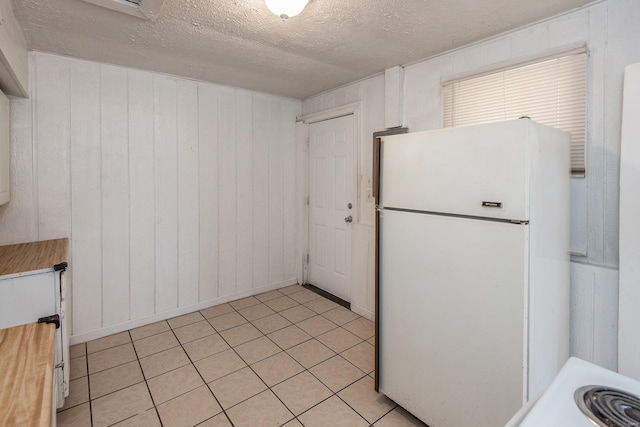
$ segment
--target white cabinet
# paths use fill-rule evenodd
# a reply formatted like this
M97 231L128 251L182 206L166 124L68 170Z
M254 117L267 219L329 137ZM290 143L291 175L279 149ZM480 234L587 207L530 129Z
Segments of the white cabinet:
M65 274L67 263L68 239L58 239L48 241L0 246L0 329L36 322L41 318L58 315L59 324L56 333L55 364L54 383L58 409L63 406L65 396L69 395L69 349L68 326L66 303L66 282Z
M8 203L10 199L10 103L8 98L0 91L0 205Z

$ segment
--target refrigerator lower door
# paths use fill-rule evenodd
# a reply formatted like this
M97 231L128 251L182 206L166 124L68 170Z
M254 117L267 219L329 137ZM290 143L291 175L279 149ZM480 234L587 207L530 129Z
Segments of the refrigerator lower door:
M383 210L380 222L379 297L379 390L429 425L437 427L503 426L526 400L526 345L527 252L528 226L499 222Z

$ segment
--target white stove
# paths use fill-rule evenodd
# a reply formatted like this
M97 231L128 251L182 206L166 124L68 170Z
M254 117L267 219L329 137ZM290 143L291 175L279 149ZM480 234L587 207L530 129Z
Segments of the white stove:
M558 427L562 426L581 427L640 427L640 382L577 358L570 358L547 389L536 399L530 400L504 427Z

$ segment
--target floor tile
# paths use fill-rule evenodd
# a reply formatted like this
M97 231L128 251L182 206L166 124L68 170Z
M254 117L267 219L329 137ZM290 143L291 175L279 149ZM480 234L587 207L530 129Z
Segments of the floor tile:
M63 409L67 409L89 401L89 390L88 377L83 377L75 380L70 380L69 389L69 395L65 399L64 405Z
M151 394L156 405L163 403L205 384L193 365L190 364L153 378L147 381Z
M231 349L229 349L205 358L194 363L194 365L207 383L211 382L247 366L245 362Z
M288 294L289 297L302 304L319 298L322 298L322 296L310 290L306 289L303 290L289 295Z
M221 413L209 419L202 423L197 425L197 427L233 427L231 423L225 414Z
M266 305L277 312L279 312L293 307L299 304L296 301L286 296L284 296L279 298L273 299L265 302Z
M70 360L70 379L76 379L87 375L87 356L82 356L80 357L74 358Z
M220 332L220 334L231 347L235 347L236 346L257 338L263 336L261 332L250 323L248 323Z
M267 334L283 328L292 324L290 322L279 314L274 314L263 318L259 319L252 322L252 324L258 328L262 333Z
M148 410L118 423L113 426L115 427L162 427L155 407Z
M94 399L141 382L145 380L137 360L131 362L93 374L89 377L90 381L91 398Z
M93 374L97 372L136 360L136 354L131 343L130 343L115 347L114 347L94 353L88 355L88 370L89 374Z
M338 304L326 298L319 298L310 301L304 304L307 307L319 314L324 313L335 308L340 307Z
M130 330L130 334L133 340L139 340L145 338L165 332L171 330L167 322L163 320L164 321L157 322L137 328Z
M316 338L326 346L339 353L361 342L362 339L342 328L337 328L316 337Z
M278 289L278 291L285 295L289 295L306 289L303 286L299 285L295 284L297 285L290 285L290 286Z
M278 290L273 290L256 295L255 297L262 302L268 301L274 299L284 296L285 295Z
M423 423L408 412L400 407L399 406L374 424L375 427L429 427Z
M275 354L282 350L268 338L263 336L262 337L235 347L235 350L247 364L252 364Z
M179 328L188 325L205 320L203 316L198 311L194 312L183 315L169 319L167 321L170 327L173 329Z
M57 414L58 426L91 426L90 418L93 410L94 427L113 425L124 427L189 426L214 427L278 425L292 427L380 425L425 426L390 400L374 391L374 323L299 285L295 285L205 309L71 347L71 394L66 400L67 406Z
M287 350L287 353L290 355L303 366L307 369L320 363L336 355L336 353L315 339L312 339Z
M164 427L174 427L193 426L208 419L221 412L221 409L207 386L202 386L165 403L158 406L158 411Z
M251 366L254 370L263 380L266 384L270 387L283 381L303 371L305 369L286 353L282 352L254 364Z
M332 391L330 390L311 374L305 371L273 387L273 392L278 396L294 415L298 415L319 403L332 395Z
M230 313L236 311L228 303L224 303L201 310L200 309L200 313L207 319L208 319L225 314Z
M339 325L343 325L360 317L359 315L341 306L338 307L321 314L331 321Z
M320 364L313 367L309 371L333 391L336 392L355 382L357 380L365 376L366 374L338 355Z
M215 333L214 329L206 320L202 320L202 321L178 328L174 328L174 333L182 345L192 341L196 340Z
M248 367L247 367L210 383L208 384L211 389L223 408L227 409L267 389L263 381Z
M247 320L235 311L230 313L222 315L208 319L209 323L219 332L232 328L247 322Z
M91 425L91 416L89 403L84 403L84 404L76 406L67 410L65 410L56 414L56 423L57 427L86 427Z
M134 341L135 349L138 357L141 358L175 347L179 345L179 343L172 331L168 331L139 340Z
M70 359L77 358L77 357L86 356L86 343L83 343L71 346L69 351L70 353Z
M318 315L297 323L296 326L297 326L312 336L317 336L329 331L338 327L335 323L332 322L321 316Z
M253 321L273 314L275 313L272 309L263 303L261 303L242 309L238 310L239 313L249 321Z
M367 342L361 342L361 343L341 353L341 356L366 373L370 373L374 371L375 367L375 354L374 347Z
M308 308L302 305L297 305L297 306L281 311L280 314L288 320L294 323L296 323L315 316L316 313Z
M305 427L324 427L328 426L337 427L366 427L370 424L366 421L352 409L336 396L333 396L303 414L299 416L299 420L303 423Z
M277 398L271 391L267 390L235 406L227 411L227 414L233 423L235 427L279 426L294 418L290 411Z
M370 338L374 336L375 331L374 327L374 322L361 317L343 325L345 329L365 340Z
M110 348L125 344L131 342L131 339L128 331L126 331L101 338L91 341L87 342L87 353L89 354L104 350Z
M274 342L281 348L285 350L299 344L312 338L312 337L301 329L294 325L282 329L268 335L269 338Z
M258 304L261 302L256 298L252 296L251 296L249 297L248 297L229 302L229 306L230 305L236 310L240 310L253 305Z
M91 407L94 427L99 427L108 426L143 412L153 407L153 403L150 396L146 384L140 383L135 385L91 401Z
M355 410L370 423L375 422L394 408L396 404L385 396L375 391L375 386L374 381L370 377L366 376L338 393L339 397Z
M174 347L174 348L160 352L144 358L139 359L146 379L152 378L191 363L184 350L180 347Z
M366 341L373 346L375 346L375 336L371 338Z
M184 349L187 353L191 361L196 361L220 352L229 348L229 346L219 334L214 334L188 343L183 345Z

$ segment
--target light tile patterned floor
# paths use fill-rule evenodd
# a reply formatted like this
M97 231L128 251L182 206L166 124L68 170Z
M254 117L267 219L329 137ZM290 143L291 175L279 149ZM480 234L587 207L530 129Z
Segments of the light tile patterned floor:
M144 427L165 426L240 427L285 426L290 427L425 426L392 401L374 391L374 326L372 322L305 288L296 285L231 302L71 347L71 392L57 417L58 426L137 426Z

